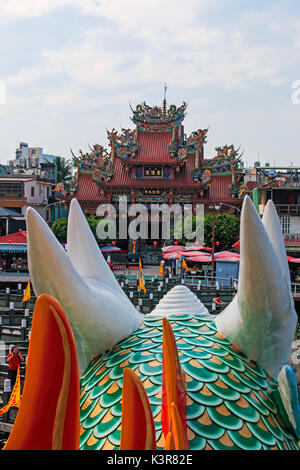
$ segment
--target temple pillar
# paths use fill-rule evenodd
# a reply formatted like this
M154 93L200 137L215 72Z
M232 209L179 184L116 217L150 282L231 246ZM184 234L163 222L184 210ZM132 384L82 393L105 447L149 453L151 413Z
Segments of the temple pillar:
M135 194L133 188L130 193L131 197L131 202L130 200L131 204L135 204Z
M182 123L180 123L180 132L179 137L180 141L184 141L184 125L183 127Z
M195 160L195 168L199 169L197 168L199 168L199 160L200 152L199 145L198 143L196 147Z
M111 152L111 157L110 162L111 160L111 167L113 167L115 158L115 145L116 144L112 143Z
M175 124L173 124L172 137L172 143L175 143L176 133L176 128Z
M260 199L260 203L265 206L267 201L267 196L266 191L261 191L260 194L261 198Z
M136 127L134 139L134 143L137 143L138 139L139 129L138 124L137 122Z

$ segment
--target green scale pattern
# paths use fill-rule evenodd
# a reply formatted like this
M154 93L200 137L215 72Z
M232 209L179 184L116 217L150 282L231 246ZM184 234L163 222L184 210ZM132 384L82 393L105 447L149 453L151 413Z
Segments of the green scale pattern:
M176 341L180 362L186 376L187 394L187 418L190 449L237 450L266 450L271 449L298 450L298 443L292 432L284 424L279 414L273 395L278 385L256 364L247 362L244 354L233 348L229 341L217 334L215 323L213 317L198 317L190 315L172 315L168 317L172 327ZM162 382L162 317L146 317L141 327L129 337L120 342L105 355L95 359L89 366L80 381L81 394L80 409L81 432L80 441L80 448L86 450L119 449L121 431L122 399L122 380L124 367L129 367L134 370L144 384L151 407L155 423L157 444L157 449L163 449L164 443L160 419Z

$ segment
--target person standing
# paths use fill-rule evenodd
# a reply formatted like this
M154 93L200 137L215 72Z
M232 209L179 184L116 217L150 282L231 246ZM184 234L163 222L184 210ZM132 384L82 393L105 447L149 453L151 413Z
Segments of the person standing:
M165 262L162 258L161 263L161 270L162 272L160 273L163 278L165 278Z
M11 352L7 357L6 362L8 362L9 363L8 376L11 382L11 389L12 391L16 380L18 368L22 361L23 362L24 362L24 358L19 351L17 347L13 347L12 351Z

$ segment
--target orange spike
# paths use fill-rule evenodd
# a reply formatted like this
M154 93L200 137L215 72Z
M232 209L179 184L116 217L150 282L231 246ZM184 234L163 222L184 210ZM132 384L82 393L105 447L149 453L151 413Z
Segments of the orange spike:
M34 310L28 354L24 388L19 411L16 418L15 423L4 449L11 450L79 450L80 411L79 398L79 379L77 359L74 338L66 316L60 304L51 296L43 294L37 300Z
M168 433L165 439L165 445L164 450L175 450L175 445L173 436L171 432L168 432Z
M165 438L171 430L172 403L174 402L178 411L185 435L187 435L186 410L186 389L183 370L181 370L176 343L172 328L167 318L163 318L163 378L162 405L162 427ZM185 441L188 442L187 436Z
M148 398L142 383L141 381L131 369L125 368L123 372L122 412L121 435L120 450L156 450L156 439L154 422L152 412Z
M177 407L174 402L172 402L171 407L172 435L173 435L175 450L189 450L189 446L188 443L181 418L178 411Z

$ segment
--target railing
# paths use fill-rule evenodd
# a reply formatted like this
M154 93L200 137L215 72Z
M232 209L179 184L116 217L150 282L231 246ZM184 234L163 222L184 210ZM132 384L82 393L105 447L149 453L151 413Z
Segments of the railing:
M25 276L29 277L29 271L21 271L16 270L12 271L0 271L0 277L11 276L11 277L16 276Z
M238 284L238 280L232 277L227 278L223 278L218 276L200 276L196 275L190 278L188 276L185 280L185 284L188 285L198 285L200 282L201 286L202 286L218 288L227 287L233 287L237 289Z
M279 215L280 214L299 215L300 215L300 204L275 204L276 209Z
M291 287L292 295L298 295L296 294L300 295L300 284L296 283L291 283Z
M225 278L217 276L208 276L194 275L191 277L185 276L182 281L179 275L174 275L168 278L172 282L177 282L177 284L183 283L187 285L196 286L200 283L204 287L215 287L213 288L231 287L237 289L238 283L238 279L232 278L234 277ZM115 273L116 278L122 277L130 282L130 281L135 285L137 281L137 274L133 275ZM144 275L143 277L145 281L150 281L151 279L161 281L163 280L163 277L156 275Z
M300 234L298 233L288 233L290 234L285 234L283 235L285 244L286 243L299 243L300 241Z

